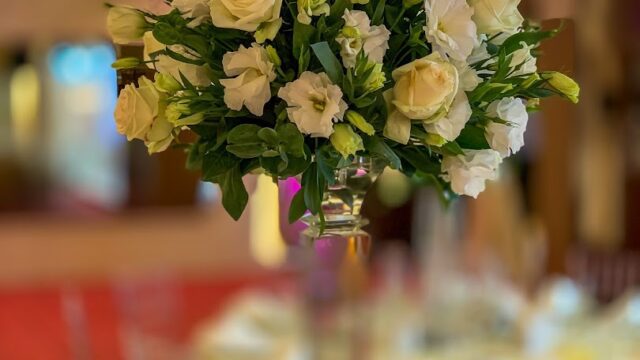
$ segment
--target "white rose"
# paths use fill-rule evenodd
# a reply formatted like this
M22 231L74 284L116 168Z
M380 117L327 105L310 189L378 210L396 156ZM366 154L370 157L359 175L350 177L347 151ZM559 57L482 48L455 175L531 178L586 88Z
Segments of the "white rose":
M347 103L342 99L343 93L339 86L333 84L325 73L318 74L307 71L301 74L300 78L287 84L279 90L278 96L287 102L288 107L287 110L289 119L296 124L298 128L303 134L307 134L313 137L322 137L329 138L334 131L333 124L335 120L342 120L347 109Z
M452 104L450 109L446 115L434 122L424 124L424 127L427 132L431 134L435 134L450 142L456 140L472 115L472 110L465 92L463 91L459 91Z
M340 34L336 37L336 41L341 45L341 55L344 67L351 68L355 66L357 56L360 51L364 51L370 61L377 63L382 63L387 50L389 49L388 41L390 36L390 32L384 25L374 26L370 26L370 20L366 12L357 10L351 10L346 9L343 17L345 25Z
M170 3L172 7L178 9L185 17L193 19L189 25L194 27L200 24L206 20L210 19L210 13L209 0L174 0Z
M469 0L469 4L474 8L474 13L473 18L478 27L478 32L486 34L493 35L501 32L514 33L522 24L524 20L518 10L518 6L521 0Z
M395 82L393 90L393 103L400 112L410 119L427 121L440 114L451 105L458 90L459 78L456 67L435 53L404 65L393 71L392 76Z
M107 28L109 33L112 38L114 43L119 44L126 44L140 40L145 32L147 25L144 15L139 11L133 8L118 6L114 6L109 9L107 19Z
M161 73L169 74L174 78L181 81L180 73L185 76L188 81L194 85L203 87L211 85L209 74L210 72L206 66L202 66L181 62L174 59L167 55L159 55L155 57L155 63L147 63L148 67L156 70ZM148 61L152 60L151 54L167 49L165 45L156 40L151 31L145 33L143 37L144 49L144 60ZM192 56L181 46L175 45L168 47L173 51L187 57Z
M512 53L512 59L510 63L510 67L515 70L510 73L510 76L516 76L529 75L537 72L537 59L531 54L531 50L535 47L534 46L530 46L523 42L521 42L522 48L519 49Z
M119 95L114 114L117 131L121 134L126 136L129 141L136 139L143 140L148 147L150 153L162 151L168 147L173 139L172 135L173 127L166 119L165 114L165 106L166 95L162 93L158 90L153 82L145 77L141 77L138 82L138 88L131 84L125 86Z
M433 46L434 51L441 53L444 57L445 54L456 60L465 61L477 44L477 29L475 24L472 19L473 9L467 4L466 0L425 0L425 7L427 19L427 23L424 28L427 39Z
M225 89L224 101L229 108L236 111L241 110L243 104L253 114L257 116L263 116L264 106L271 98L271 93L270 84L276 77L274 69L274 64L270 61L266 49L254 43L249 49L241 45L238 51L226 53L223 57L223 68L226 75L235 78L231 79L221 79L220 82Z
M236 29L251 32L256 32L256 40L261 43L268 39L272 40L277 33L282 23L280 16L282 4L282 0L211 0L210 3L212 23L216 26L222 28Z
M479 194L485 190L485 184L486 180L496 180L498 177L498 168L502 160L499 153L493 150L465 150L465 154L456 156L445 156L442 162L441 168L443 173L442 178L446 181L450 181L452 190L457 194L470 196L476 198Z
M524 101L522 99L510 97L512 98L505 98L490 104L487 110L487 115L494 118L498 118L508 123L506 124L493 122L487 126L485 136L492 149L496 150L503 157L507 157L518 152L524 145L524 135L528 121L528 115Z

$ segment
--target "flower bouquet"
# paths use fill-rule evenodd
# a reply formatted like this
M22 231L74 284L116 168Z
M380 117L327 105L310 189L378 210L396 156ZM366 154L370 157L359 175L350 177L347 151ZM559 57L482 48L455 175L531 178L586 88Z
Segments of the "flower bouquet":
M123 6L109 6L108 28L115 44L144 43L144 59L124 58L113 63L117 70L145 65L158 71L153 79L143 77L121 90L115 114L118 131L129 139L143 140L150 153L162 152L173 144L184 147L188 153L187 168L201 171L203 180L221 185L223 206L234 219L240 218L249 198L242 180L246 174L261 172L277 180L300 176L302 188L293 199L288 220L294 222L308 211L322 220L326 191L339 181L336 173L357 159L371 158L437 188L447 202L457 195L477 196L484 189L486 180L496 179L499 163L522 148L529 112L537 110L541 98L558 95L577 103L580 88L572 79L558 72L539 72L535 64L540 42L555 35L557 30L546 31L523 19L517 8L519 0L166 0L167 12L159 14ZM179 133L186 131L197 134L197 139L186 144Z

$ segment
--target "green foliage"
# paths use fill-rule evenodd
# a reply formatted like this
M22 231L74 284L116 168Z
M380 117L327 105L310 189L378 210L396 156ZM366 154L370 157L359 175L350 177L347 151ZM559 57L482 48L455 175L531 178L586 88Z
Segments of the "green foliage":
M531 100L527 105L531 110L538 104L537 99L559 95L559 90L551 86L549 78L527 74L516 75L523 65L511 66L523 45L532 47L534 56L540 42L554 36L558 30L544 30L527 25L524 30L508 37L499 46L493 38L485 41L489 58L470 65L480 76L480 84L467 94L472 111L472 116L456 140L447 142L437 134L429 134L421 121L413 121L409 144L399 144L383 137L388 111L383 93L395 86L391 75L396 68L433 53L425 34L426 16L422 0L370 0L365 4L355 4L350 0L329 0L330 15L313 16L310 25L297 22L297 3L292 0L283 0L281 15L283 25L276 37L264 44L277 76L270 84L272 99L265 104L263 116L255 116L246 109L230 110L224 101L225 91L219 80L229 78L223 68L222 60L226 53L236 51L240 46L249 47L255 40L251 32L216 27L209 20L195 24L177 9L163 15L145 13L152 36L167 47L150 55L152 64L160 56L167 56L182 63L205 67L211 78L211 86L196 86L182 73L176 75L178 84L167 95L166 103L186 103L190 114L203 114L202 122L188 127L198 138L191 144L185 145L187 153L187 168L201 171L204 180L218 184L222 190L224 207L236 220L240 217L249 199L241 177L259 169L276 180L301 175L303 189L294 197L289 214L289 222L296 221L308 211L322 219L321 205L326 187L335 183L335 170L352 160L341 156L328 139L306 137L288 117L287 104L277 97L278 90L306 71L325 72L333 84L340 86L349 110L344 119L363 140L364 149L357 154L383 159L390 167L400 170L419 184L429 184L437 189L444 205L456 198L447 182L442 179L441 163L444 157L462 155L468 150L490 149L485 136L485 127L492 122L506 122L487 116L487 108L494 101L509 97ZM343 30L345 23L342 17L347 9L364 10L374 26L382 25L390 30L389 47L382 64L371 63L363 51L357 55L354 68L344 68L336 38ZM114 65L119 68L136 66L143 63L125 59Z

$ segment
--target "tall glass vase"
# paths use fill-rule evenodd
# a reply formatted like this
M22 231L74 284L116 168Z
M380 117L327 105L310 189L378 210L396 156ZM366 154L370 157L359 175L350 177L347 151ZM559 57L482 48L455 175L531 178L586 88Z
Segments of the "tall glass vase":
M307 216L302 221L308 226L301 232L299 242L290 245L290 252L301 274L301 278L308 307L309 331L312 341L313 359L366 359L367 324L361 306L368 283L368 260L372 244L371 236L363 229L369 222L361 214L362 205L367 192L384 169L386 163L367 157L356 157L353 162L335 171L335 182L326 189L322 206L325 221L323 230L319 216Z

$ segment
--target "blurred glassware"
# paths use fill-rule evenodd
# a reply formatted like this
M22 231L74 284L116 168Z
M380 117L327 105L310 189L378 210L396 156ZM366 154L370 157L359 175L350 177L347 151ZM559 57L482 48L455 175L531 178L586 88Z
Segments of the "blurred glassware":
M136 278L128 277L114 280L113 288L118 308L121 327L120 332L124 357L128 360L165 360L185 359L188 355L187 349L181 341L181 337L183 314L179 287L172 277L160 274L155 276Z

